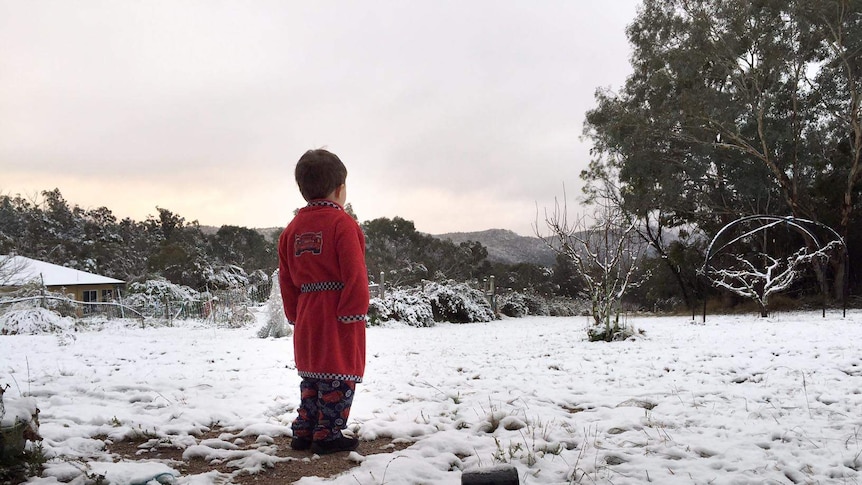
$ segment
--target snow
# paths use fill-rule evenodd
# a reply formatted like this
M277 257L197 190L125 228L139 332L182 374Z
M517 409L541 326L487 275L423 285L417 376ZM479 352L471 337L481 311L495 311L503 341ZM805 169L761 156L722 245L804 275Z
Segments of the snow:
M394 323L368 328L368 363L365 381L358 386L349 429L361 439L389 438L412 443L402 451L374 455L344 454L356 467L334 478L305 477L299 484L459 484L462 472L506 465L515 466L522 484L591 483L622 484L652 483L673 484L860 483L862 464L862 311L850 311L845 319L839 312L780 313L764 319L753 315L709 316L705 324L685 317L636 317L624 323L645 331L644 337L612 343L586 341L587 317L530 317L469 324L444 324L420 328ZM111 484L166 483L205 485L229 482L216 472L184 477L171 464L151 460L111 462L104 441L139 437L184 448L186 455L228 461L237 472L282 465L270 438L289 434L299 395L290 339L259 339L256 332L268 317L264 306L257 310L257 322L241 328L214 327L199 321L175 321L173 327L140 328L139 321L102 321L99 331L81 331L71 343L50 335L0 335L0 385L9 384L6 400L26 395L39 405L43 444L51 459L42 477L29 480L41 485L68 481L86 472L106 475ZM260 435L256 449L236 449L234 443ZM217 426L223 431L217 439L200 439L201 432Z

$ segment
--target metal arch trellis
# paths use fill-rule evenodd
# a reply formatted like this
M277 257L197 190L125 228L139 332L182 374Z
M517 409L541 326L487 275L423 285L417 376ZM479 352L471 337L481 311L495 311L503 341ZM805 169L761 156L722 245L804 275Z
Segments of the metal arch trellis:
M843 316L846 317L846 310L849 280L849 257L846 244L842 236L829 226L816 221L789 216L759 215L753 215L740 218L727 224L718 231L708 246L704 263L701 271L703 275L707 275L711 267L709 263L713 257L727 247L749 236L769 229L776 226L783 224L795 230L816 246L818 251L825 247L810 229L811 226L823 229L834 236L834 240L839 242L842 249L843 263L843 273L842 298ZM752 221L763 222L761 226L746 232L724 243L720 246L715 247L723 235L734 227ZM703 320L706 320L706 301L704 298L703 315ZM826 295L824 295L823 317L825 315Z

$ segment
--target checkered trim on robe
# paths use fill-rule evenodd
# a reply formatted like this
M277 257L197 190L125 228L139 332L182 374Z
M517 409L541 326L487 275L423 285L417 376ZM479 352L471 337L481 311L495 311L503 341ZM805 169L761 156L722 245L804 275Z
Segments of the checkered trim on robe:
M339 210L343 210L343 208L337 204L333 202L326 200L315 200L307 204L307 207L329 207L334 208Z
M304 372L300 371L298 373L300 377L307 378L330 380L340 380L344 381L346 380L353 381L357 383L362 383L362 377L360 376L343 374L325 373Z
M340 282L329 281L331 282L322 282L303 284L300 287L300 293L306 293L324 291L338 291L344 289L344 284Z

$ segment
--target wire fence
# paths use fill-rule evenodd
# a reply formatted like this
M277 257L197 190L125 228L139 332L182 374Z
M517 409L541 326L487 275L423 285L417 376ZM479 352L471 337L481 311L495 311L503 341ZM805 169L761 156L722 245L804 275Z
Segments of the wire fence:
M41 289L39 294L17 294L13 292L0 295L0 315L13 309L40 307L48 309L66 317L79 318L104 317L108 319L117 318L133 318L142 320L154 320L171 325L176 320L202 320L226 326L240 326L253 320L253 315L248 308L268 301L272 288L271 281L258 284L228 289L211 290L182 298L170 294L156 295L132 294L123 296L119 291L116 298L110 301L98 302L85 302L72 299L67 296Z

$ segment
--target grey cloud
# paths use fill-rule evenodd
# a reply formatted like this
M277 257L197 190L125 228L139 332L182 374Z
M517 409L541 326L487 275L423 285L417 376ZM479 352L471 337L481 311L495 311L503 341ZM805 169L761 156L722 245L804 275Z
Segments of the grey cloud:
M623 26L633 18L635 0L606 2L426 1L316 2L242 1L57 2L0 0L0 74L0 102L0 168L23 167L44 173L70 170L95 178L109 165L115 175L133 176L156 171L187 174L207 170L209 184L238 179L235 170L289 179L293 163L307 147L329 146L346 160L352 175L383 196L400 197L384 187L431 189L452 193L476 190L507 201L522 201L533 212L535 201L560 193L564 181L571 192L588 160L588 147L579 140L584 112L592 106L592 94L598 86L621 85L628 70ZM253 192L237 190L236 199L256 196ZM188 218L213 219L209 216L189 214Z

